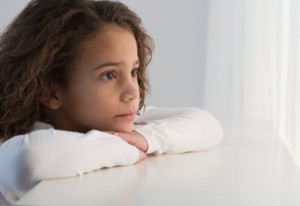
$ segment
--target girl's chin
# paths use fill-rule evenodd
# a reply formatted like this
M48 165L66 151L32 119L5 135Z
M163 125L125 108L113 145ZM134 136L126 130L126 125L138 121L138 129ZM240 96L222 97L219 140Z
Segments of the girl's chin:
M113 131L125 133L129 133L133 131L134 129L134 125L133 123L131 124L125 125L121 125L118 127L112 128L114 129Z

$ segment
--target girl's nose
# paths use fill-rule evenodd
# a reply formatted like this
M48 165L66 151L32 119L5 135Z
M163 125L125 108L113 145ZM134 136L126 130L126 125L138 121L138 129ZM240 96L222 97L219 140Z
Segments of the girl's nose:
M130 78L131 79L126 79L122 85L121 84L122 89L121 100L124 102L129 102L138 98L139 96L139 88L138 83L136 79Z

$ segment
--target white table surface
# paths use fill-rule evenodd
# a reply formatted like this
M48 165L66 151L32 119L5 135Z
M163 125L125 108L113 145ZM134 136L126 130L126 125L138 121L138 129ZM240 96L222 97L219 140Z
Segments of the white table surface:
M80 206L168 206L195 206L199 205L208 206L226 205L231 206L300 206L300 172L281 140L266 126L258 122L234 123L225 127L225 137L222 143L215 149L209 151L183 154L173 154L157 156L152 156L137 165L105 169L79 177L56 180L49 180L41 182L19 201L17 205Z

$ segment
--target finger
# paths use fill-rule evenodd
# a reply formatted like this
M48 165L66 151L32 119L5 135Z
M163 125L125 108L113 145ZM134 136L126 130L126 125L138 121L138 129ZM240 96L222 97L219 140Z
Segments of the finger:
M140 162L147 158L147 154L144 152L140 150L139 151L139 155L138 159L136 163Z
M131 140L132 139L130 134L124 133L118 133L118 135L116 136L118 136L124 140L125 141L129 143Z

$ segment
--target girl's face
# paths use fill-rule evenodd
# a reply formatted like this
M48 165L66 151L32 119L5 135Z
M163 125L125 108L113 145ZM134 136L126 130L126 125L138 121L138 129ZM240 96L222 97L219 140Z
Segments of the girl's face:
M114 24L106 24L91 38L82 43L76 60L70 70L68 85L64 88L59 90L57 99L59 99L59 107L52 111L52 123L58 129L85 132L92 129L107 131L129 132L133 130L134 119L139 105L139 86L137 80L137 76L139 65L137 46L133 33L129 30Z

